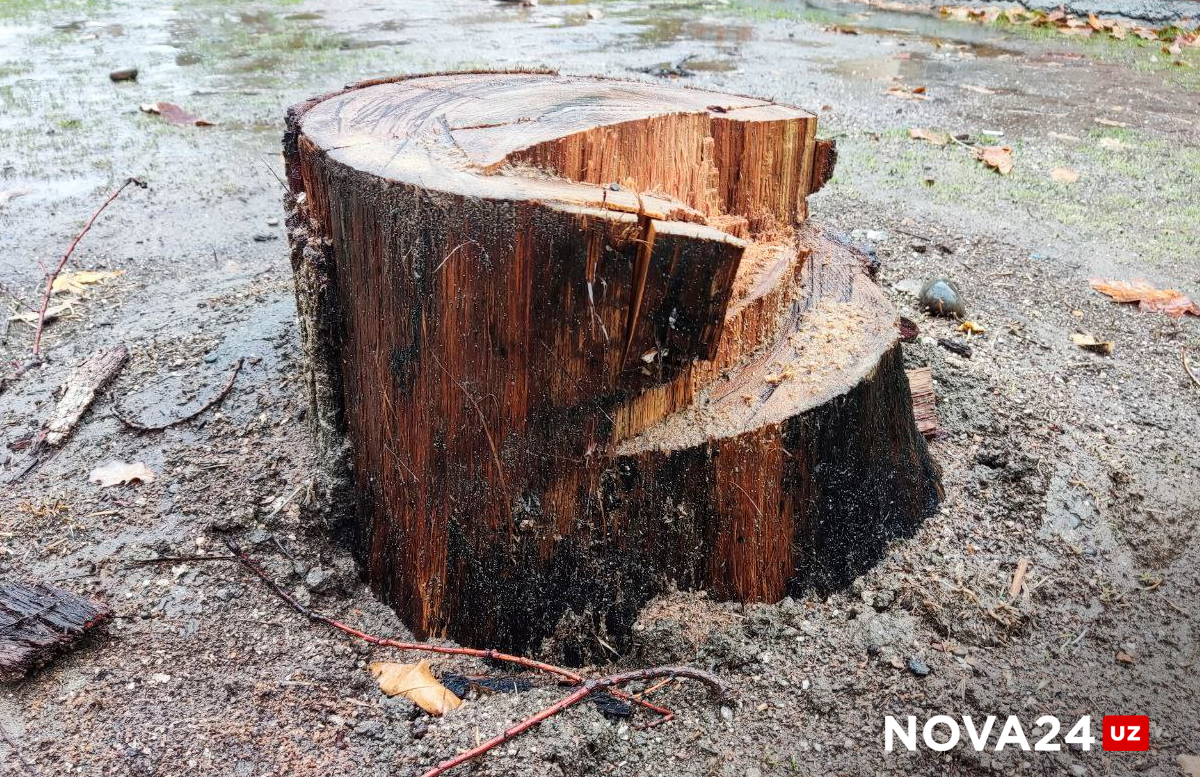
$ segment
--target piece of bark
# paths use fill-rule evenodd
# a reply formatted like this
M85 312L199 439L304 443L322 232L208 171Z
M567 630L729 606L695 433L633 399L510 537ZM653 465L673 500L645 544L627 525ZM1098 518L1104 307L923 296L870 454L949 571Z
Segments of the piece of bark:
M762 100L651 84L527 73L473 73L372 82L292 108L284 144L290 189L288 224L323 490L377 591L416 632L523 651L570 622L602 631L619 650L628 646L637 609L670 584L744 601L775 601L808 585L831 586L869 566L891 538L910 532L941 498L938 476L914 423L892 308L863 269L862 254L806 220L808 196L833 157L817 152L815 115ZM587 637L559 639L570 660L588 657Z
M111 612L105 604L44 584L26 585L14 582L0 583L0 681L9 682L21 679L57 654L67 650L86 633L106 620Z
M936 408L936 400L930 367L905 370L912 399L913 413L918 429L925 438L930 439L939 434L939 425Z
M83 414L90 406L99 392L120 372L128 357L128 352L124 344L111 348L98 350L90 355L69 374L63 386L63 394L53 411L45 427L45 440L49 445L58 446L68 437Z

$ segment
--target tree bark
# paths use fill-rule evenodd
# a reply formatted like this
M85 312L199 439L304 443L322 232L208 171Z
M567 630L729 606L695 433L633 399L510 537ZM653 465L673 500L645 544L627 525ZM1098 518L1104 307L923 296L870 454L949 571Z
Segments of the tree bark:
M770 602L807 585L833 585L856 575L877 557L888 539L908 532L937 504L941 486L913 420L894 314L865 271L861 255L806 220L808 195L828 178L833 156L808 112L751 98L638 83L534 73L471 73L367 83L293 107L285 140L293 262L324 488L375 588L419 635L448 635L469 644L527 651L567 622L585 626L572 637L559 628L568 659L584 660L598 643L625 647L638 608L671 585L706 589L723 598Z

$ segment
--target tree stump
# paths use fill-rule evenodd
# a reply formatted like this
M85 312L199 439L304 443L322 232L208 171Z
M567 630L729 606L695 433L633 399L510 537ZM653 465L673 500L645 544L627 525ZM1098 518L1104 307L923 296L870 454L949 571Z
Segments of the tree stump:
M888 539L910 532L940 499L938 473L914 424L894 313L871 278L865 257L807 220L806 197L829 177L832 145L817 139L813 114L764 100L660 85L539 73L459 73L364 83L291 108L285 140L290 238L323 488L376 590L420 636L450 636L465 644L529 651L556 631L569 660L585 660L600 643L625 649L637 611L650 598L674 585L740 601L773 601L808 585L830 586L854 577L877 558Z

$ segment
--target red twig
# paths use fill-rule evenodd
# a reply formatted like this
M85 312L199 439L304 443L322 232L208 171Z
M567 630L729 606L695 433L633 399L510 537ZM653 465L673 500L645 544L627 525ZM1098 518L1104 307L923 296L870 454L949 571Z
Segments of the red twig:
M146 189L147 184L139 179L130 177L106 200L99 207L91 216L82 229L75 237L54 269L46 273L46 285L39 310L32 348L32 358L35 362L40 360L40 345L45 322L45 317L53 291L53 284L66 265L81 239L90 229L97 218L122 192L130 183Z
M587 680L568 696L527 718L493 738L438 764L420 777L438 777L453 768L481 755L521 734L536 725L564 711L599 691L615 689L630 682L645 681L661 678L672 678L683 677L701 682L724 697L728 696L728 690L718 678L706 672L688 667L676 666L664 666L615 674L604 678Z
M467 656L504 662L558 676L561 684L579 687L564 699L496 737L437 766L422 777L433 777L485 752L599 691L606 690L614 697L636 704L657 713L660 717L648 724L647 728L667 722L673 718L673 711L619 690L619 686L636 681L663 678L684 677L697 680L727 696L729 691L718 678L706 672L686 667L662 667L625 673L599 679L588 679L574 671L551 664L494 650L444 646L425 643L401 641L369 634L304 606L268 575L256 561L231 540L226 539L225 544L236 559L256 576L274 593L294 610L312 621L322 623L371 644L405 650Z
M243 365L243 359L239 358L236 362L226 383L217 394L194 411L182 417L161 424L147 425L126 416L120 411L114 398L112 405L112 412L123 424L139 432L160 431L182 424L194 419L209 409L221 403L232 389Z
M326 615L313 611L302 605L268 575L257 562L232 541L227 539L225 543L232 553L241 563L261 580L280 598L299 613L313 621L322 623L369 643L398 649L456 655L462 655L505 662L558 676L571 685L579 684L584 681L583 676L570 670L550 664L493 650L445 646L416 642L408 642L380 637L366 633Z

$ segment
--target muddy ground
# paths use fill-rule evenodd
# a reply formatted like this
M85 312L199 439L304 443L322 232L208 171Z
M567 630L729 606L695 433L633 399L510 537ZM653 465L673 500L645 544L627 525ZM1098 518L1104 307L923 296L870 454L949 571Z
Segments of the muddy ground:
M932 366L945 436L932 444L947 490L941 510L847 591L746 608L683 592L653 603L641 619L636 653L605 669L672 661L714 669L738 689L738 705L726 711L684 683L656 693L679 717L650 732L583 706L460 771L485 775L1182 774L1177 757L1200 752L1199 514L1200 391L1182 371L1180 348L1200 345L1196 324L1113 304L1087 287L1090 276L1141 277L1200 295L1200 126L1196 54L1176 58L1145 42L1069 41L1052 35L845 7L777 3L543 3L535 9L476 0L356 4L11 0L0 5L0 192L24 192L0 205L0 275L7 308L35 299L41 262L52 263L103 196L131 174L151 185L122 195L80 245L72 267L122 271L118 277L87 288L47 331L47 362L0 394L0 577L42 578L111 603L116 615L106 634L0 694L0 773L47 775L413 775L556 698L557 689L476 698L440 721L379 693L364 665L396 657L303 621L228 562L133 565L143 558L219 553L222 532L238 537L304 600L375 632L405 636L403 624L373 599L344 552L299 517L312 464L304 430L296 335L277 174L283 110L291 102L375 75L469 67L549 66L572 72L655 78L638 70L690 58L688 84L749 93L813 108L843 152L834 183L813 200L814 215L874 246L898 309L919 322L924 337L905 348L910 366ZM1151 751L883 753L882 716L943 714L1080 717L1140 712L1153 720ZM58 455L18 482L23 442L45 420L66 371L94 347L126 342L132 360ZM948 352L934 338L964 339L947 321L926 319L901 287L938 274L956 281L984 334L970 338L971 359ZM1016 167L1006 178L981 167L964 147L910 141L913 125L1011 145ZM152 423L186 413L217 391L238 357L247 363L220 410L164 432L138 435L122 427L112 407ZM143 461L158 475L154 483L102 489L87 482L90 469L109 460ZM158 99L180 103L218 126L180 129L137 109ZM29 351L31 328L13 322L0 351L6 365ZM1068 337L1079 330L1116 343L1112 358L1081 351ZM436 660L438 672L497 672L473 660ZM884 95L894 82L927 88L924 101ZM136 83L110 83L108 71L129 64L142 69ZM1022 593L1008 596L1019 559L1031 560ZM1081 174L1073 186L1050 179L1056 166Z

